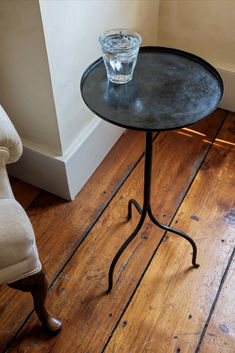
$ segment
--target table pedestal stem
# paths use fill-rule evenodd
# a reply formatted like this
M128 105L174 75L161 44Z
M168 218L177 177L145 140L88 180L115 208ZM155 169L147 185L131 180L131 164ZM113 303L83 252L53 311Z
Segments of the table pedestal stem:
M134 205L139 213L142 215L134 231L129 237L123 244L118 251L115 256L110 267L109 274L109 286L106 292L107 294L111 292L113 285L113 274L115 266L118 260L122 253L125 249L138 233L142 226L146 217L147 213L154 224L166 231L170 231L181 236L190 242L192 246L193 251L192 260L192 265L196 268L200 266L196 262L197 252L197 248L195 243L192 238L187 235L181 231L162 224L154 217L151 208L150 200L151 194L151 182L152 160L152 132L147 131L146 134L145 157L145 162L144 185L144 197L143 210L135 199L129 200L128 207L128 220L130 220L132 215L132 205Z

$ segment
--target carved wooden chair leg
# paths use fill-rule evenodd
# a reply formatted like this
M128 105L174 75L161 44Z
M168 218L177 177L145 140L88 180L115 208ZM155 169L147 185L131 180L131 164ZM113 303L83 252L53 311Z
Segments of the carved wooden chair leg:
M7 285L13 288L20 290L24 292L31 292L34 302L36 312L38 316L44 327L52 333L58 332L61 328L61 322L57 319L47 310L46 305L46 300L48 289L48 284L45 271L43 268L39 273L17 281Z

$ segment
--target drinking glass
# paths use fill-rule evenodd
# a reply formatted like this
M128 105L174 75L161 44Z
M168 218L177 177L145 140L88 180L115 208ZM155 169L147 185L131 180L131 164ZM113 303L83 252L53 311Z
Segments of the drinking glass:
M122 84L126 83L132 79L134 70L137 60L139 49L140 44L142 40L141 36L136 32L130 30L124 29L113 29L104 32L99 38L99 40L102 50L103 58L106 69L108 79L112 82L118 84Z

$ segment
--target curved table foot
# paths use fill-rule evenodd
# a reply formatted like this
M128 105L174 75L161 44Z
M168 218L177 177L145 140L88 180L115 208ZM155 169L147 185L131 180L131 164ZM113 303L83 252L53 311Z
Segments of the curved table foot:
M113 285L113 274L115 266L118 260L122 253L128 245L134 238L137 234L138 233L142 226L146 215L146 211L142 212L141 210L142 214L141 217L135 229L129 237L120 248L116 254L111 264L109 272L109 284L106 294L108 294L111 292Z
M197 247L193 239L186 234L181 231L171 227L164 225L157 220L153 215L151 209L147 211L149 212L148 213L150 218L153 222L156 225L162 229L172 232L184 238L188 241L189 241L192 246L193 250L192 261L192 265L196 268L198 268L200 265L196 263L197 251Z
M128 220L130 220L132 216L132 204L136 207L137 211L141 214L139 215L142 215L142 211L143 212L140 206L136 200L134 199L130 199L128 205Z

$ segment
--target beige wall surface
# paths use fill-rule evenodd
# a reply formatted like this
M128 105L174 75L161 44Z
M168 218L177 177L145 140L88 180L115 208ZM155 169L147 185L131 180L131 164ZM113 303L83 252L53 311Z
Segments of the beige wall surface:
M41 20L39 5L37 0L0 0L0 46L1 50L0 61L0 103L4 108L12 120L21 137L26 145L31 145L38 149L41 149L57 155L61 155L61 146L51 86L50 76Z
M64 154L73 145L77 144L79 140L83 139L94 116L85 105L81 98L80 91L80 81L83 71L95 60L101 56L101 51L99 46L98 37L104 30L112 28L127 28L134 29L142 35L144 45L156 45L158 18L158 12L159 0L148 1L132 0L89 0L91 1L83 0L76 1L72 0L55 0L51 1L45 0L39 0L47 50L54 96L63 152Z
M158 45L174 47L195 53L210 61L213 65L226 70L235 71L235 0L161 0L159 12L159 20Z
M235 71L235 0L90 0L0 0L0 44L1 48L0 65L0 102L12 119L26 145L58 155L64 154L87 135L94 117L81 100L80 91L80 79L83 72L90 63L101 55L97 36L106 29L120 27L135 29L143 36L143 45L162 45L180 48L202 56L216 66L226 70Z
M81 98L80 91L80 80L83 72L89 64L101 55L98 39L99 35L106 29L119 27L134 29L141 33L143 40L143 45L155 45L157 38L159 0L134 0L42 0L0 0L0 45L1 49L0 64L0 94L1 98L0 102L14 123L25 145L30 148L54 155L64 156L89 134L95 116L86 107Z

